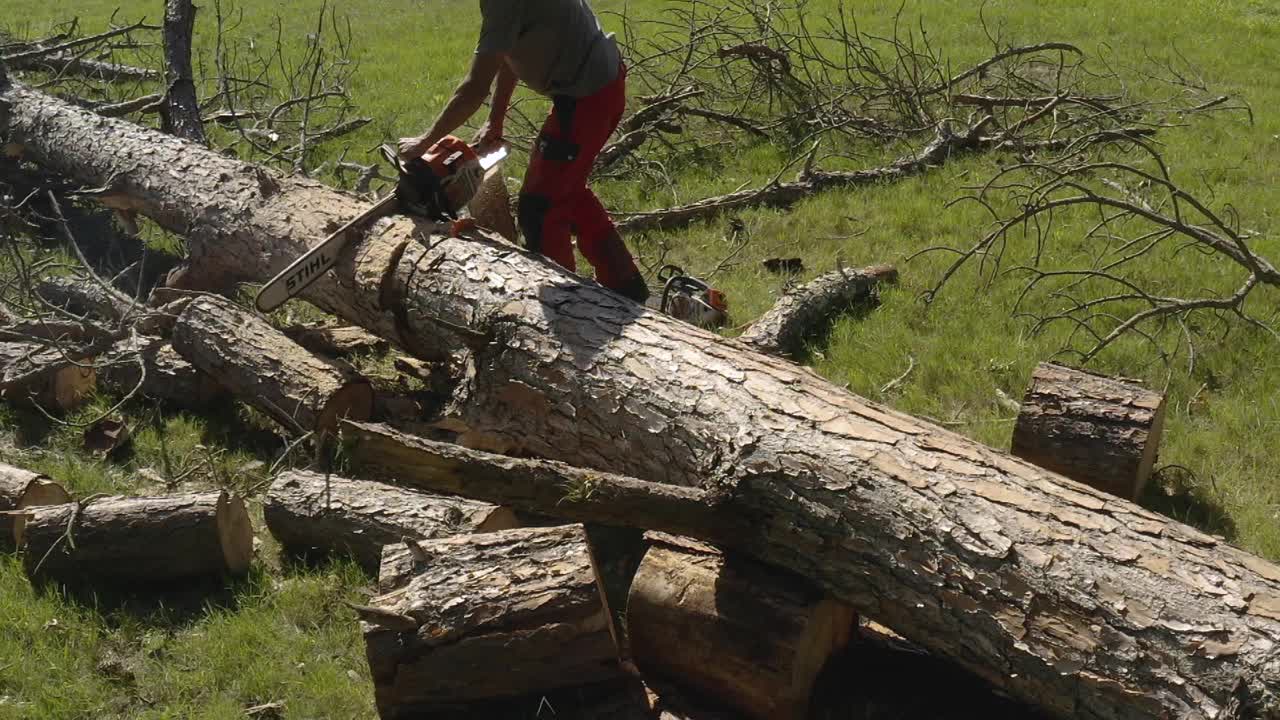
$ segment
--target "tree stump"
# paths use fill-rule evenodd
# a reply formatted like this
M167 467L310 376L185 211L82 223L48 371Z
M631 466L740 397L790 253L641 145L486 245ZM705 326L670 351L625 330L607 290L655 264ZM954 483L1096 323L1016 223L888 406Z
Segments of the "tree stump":
M584 684L619 677L620 671L590 565L582 525L520 529L423 541L413 551L426 560L404 586L372 598L369 608L360 610L378 710L383 719L416 717L430 710L465 703ZM386 546L385 553L400 551L394 546Z
M847 645L856 627L856 613L797 576L737 556L726 556L710 546L664 534L648 533L651 544L635 576L627 606L627 632L634 662L643 672L654 672L699 691L754 718L765 720L802 720L806 715L810 691L827 658Z
M332 431L340 418L367 419L372 414L373 390L368 381L312 354L261 319L225 300L204 296L191 301L179 317L173 332L173 347L191 363L211 376L245 402L265 412L288 431L297 435L310 431Z
M303 471L289 471L280 475L267 494L264 507L265 520L273 536L288 550L302 554L317 552L348 552L369 572L377 574L384 545L402 542L402 538L427 539L465 533L489 532L519 527L515 515L510 509L473 501L427 494L372 481L347 479Z
M23 511L37 506L54 505L70 502L71 496L61 485L38 473L0 463L0 550L12 549L20 543L24 533L27 516Z
M26 525L24 535L18 542L25 542L24 566L31 580L55 579L69 583L84 580L116 584L166 585L175 581L204 576L240 575L247 571L253 550L252 528L243 501L222 491L153 497L116 497L97 499L83 505L72 503L36 509Z
M1156 459L1163 428L1165 396L1135 384L1051 363L1041 363L1034 372L1013 432L1012 453L1043 468L1127 499L1137 499L1141 494Z

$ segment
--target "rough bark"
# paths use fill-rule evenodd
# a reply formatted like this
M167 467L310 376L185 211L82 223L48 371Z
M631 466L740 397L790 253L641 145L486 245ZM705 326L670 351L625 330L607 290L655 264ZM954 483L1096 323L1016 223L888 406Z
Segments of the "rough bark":
M650 533L651 544L635 576L628 599L626 618L633 660L642 671L658 673L761 720L806 719L812 687L829 656L847 646L856 624L856 613L800 578L741 557L727 556L709 546L671 536Z
M34 403L43 407L67 410L80 405L95 389L97 376L90 357L73 349L65 353L58 348L43 344L20 342L0 342L0 398L13 403Z
M252 554L252 528L243 501L222 491L157 497L110 497L37 509L25 526L24 568L33 580L51 578L70 583L89 581L151 585L164 585L194 577L236 575L246 573Z
M18 546L23 536L27 517L22 511L38 506L53 505L70 502L70 496L61 485L38 473L0 463L0 550L8 550Z
M133 393L180 408L196 410L206 408L218 401L225 393L222 387L213 377L194 366L175 351L169 341L160 338L144 337L137 343L129 340L119 345L109 354L101 372L102 385L120 396Z
M373 598L369 604L379 612L362 612L367 655L372 672L378 709L383 719L412 717L433 708L489 698L523 694L615 678L620 673L589 563L581 525L552 528L520 529L426 541L418 544L427 561L406 586Z
M129 310L128 305L98 284L64 277L51 277L40 281L36 287L36 293L47 302L77 315L93 317L110 322L119 322Z
M196 10L191 0L166 0L163 34L166 92L161 112L162 128L170 134L200 144L206 143L194 82L191 61L191 50Z
M1264 717L1280 709L1280 664L1273 647L1280 634L1280 568L1194 530L835 387L803 369L653 313L483 233L444 238L438 225L400 217L383 219L344 251L333 272L302 293L304 298L427 359L462 345L473 349L471 376L457 397L451 425L464 443L552 458L667 483L699 486L745 524L734 545L773 565L795 569L861 612L1009 692L1058 716L1106 718L1213 717L1233 701ZM116 119L99 118L17 85L0 94L10 114L7 140L23 146L29 158L91 186L113 185L101 198L142 212L189 238L191 253L205 273L264 280L364 206L359 200L303 179L283 178Z
M193 365L208 374L239 398L269 415L291 433L332 431L340 418L367 419L372 412L373 392L368 381L310 353L259 318L223 299L205 296L191 301L179 317L173 331L173 348Z
M1157 457L1165 413L1165 396L1132 383L1051 363L1042 363L1034 371L1013 432L1012 453L1039 466L1123 498L1136 500L1140 496Z
M273 483L264 503L265 520L273 536L289 551L302 554L318 551L349 553L372 574L378 572L383 546L401 542L403 538L426 539L465 533L478 533L509 529L519 526L511 510L474 501L430 495L371 481L353 480L302 471L290 471L282 474Z
M389 344L385 339L376 336L360 328L351 326L321 327L301 325L294 325L282 329L285 335L312 353L334 358L346 358L351 356L369 354L379 354L388 350Z
M890 265L880 265L857 270L840 269L823 275L787 293L767 312L758 319L739 339L761 352L795 358L801 354L806 343L826 333L839 315L861 304L872 302L878 287L881 283L897 281L897 269Z

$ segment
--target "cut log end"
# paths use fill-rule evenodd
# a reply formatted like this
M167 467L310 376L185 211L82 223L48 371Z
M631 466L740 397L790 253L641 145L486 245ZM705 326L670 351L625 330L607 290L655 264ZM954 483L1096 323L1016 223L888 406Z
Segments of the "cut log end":
M24 542L28 514L21 511L41 506L65 504L70 501L71 496L61 485L38 473L0 463L0 511L11 514L0 515L0 547L6 547L11 541L14 547L21 547Z
M318 414L316 422L316 430L332 434L336 432L340 421L346 419L359 422L370 419L373 413L375 394L372 386L367 380L359 379L348 383L336 391Z
M216 524L227 572L233 575L241 575L247 572L253 555L253 534L251 522L243 499L237 496L223 494L218 500L216 512Z
M646 534L653 543L637 571L627 606L628 635L635 663L643 670L652 671L712 696L754 718L798 720L805 717L812 688L827 659L848 644L857 622L853 609L824 595L805 580L746 559L724 555L710 546L659 533Z
M23 510L34 507L65 504L71 501L71 495L58 483L44 479L37 479L32 481L16 504L15 510ZM28 515L18 514L13 516L12 534L15 547L21 547L25 541L25 530Z

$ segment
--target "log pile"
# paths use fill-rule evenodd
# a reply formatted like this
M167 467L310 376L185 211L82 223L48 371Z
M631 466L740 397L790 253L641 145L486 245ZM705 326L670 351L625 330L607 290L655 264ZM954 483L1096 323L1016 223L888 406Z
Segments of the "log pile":
M483 230L448 236L443 226L400 216L377 221L301 297L423 359L461 358L466 370L434 427L453 444L404 435L385 427L339 420L360 417L358 401L335 403L348 378L332 366L320 365L259 318L242 318L228 302L201 297L190 302L174 328L174 349L243 399L303 431L341 428L361 474L564 520L663 531L711 543L713 553L666 559L680 570L644 572L637 606L640 625L627 634L635 659L745 707L756 682L778 687L779 713L796 712L812 669L845 637L840 629L851 610L879 621L933 656L970 672L1008 695L1059 718L1273 717L1280 714L1280 567L1131 503L854 395L787 361L644 310ZM383 716L615 678L633 658L618 658L582 526L524 528L383 546L379 594L359 610ZM115 119L97 117L16 84L0 91L5 138L27 157L80 182L109 189L98 197L186 235L192 256L191 272L212 279L263 281L362 207L359 200L305 179L285 177ZM746 688L653 631L653 614L684 618L694 645L725 644L715 650L733 655L751 650L724 640L723 628L746 623L732 603L708 605L706 572L714 585L773 600L780 635L764 638L769 653L782 659L774 677L756 680ZM790 594L768 579L773 571L727 575L729 554L788 571L813 590ZM686 578L707 611L675 607L654 580L662 576ZM53 548L70 510L38 524L42 544ZM140 548L76 544L87 555Z
M62 486L41 474L0 463L0 550L13 548L21 544L28 518L35 507L62 504L70 501L70 495Z

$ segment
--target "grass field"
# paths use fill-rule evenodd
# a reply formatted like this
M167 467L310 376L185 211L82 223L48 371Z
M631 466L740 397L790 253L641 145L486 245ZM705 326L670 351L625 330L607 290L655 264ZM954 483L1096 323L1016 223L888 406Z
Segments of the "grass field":
M280 565L266 532L252 576L210 599L166 607L33 591L15 559L0 555L0 718L229 718L261 703L284 702L288 718L374 718L369 681L354 617L340 602L360 599L371 580L341 561L317 570ZM903 278L874 312L841 320L809 360L820 373L854 392L942 422L995 447L1008 447L1013 417L997 397L1020 398L1032 368L1063 347L1062 331L1032 335L1028 323L1009 314L1021 285L1007 276L982 289L966 273L929 307L916 299L938 279L945 257L903 261L925 246L969 246L987 229L988 218L971 206L946 207L965 183L992 172L996 158L969 157L905 182L820 195L785 213L762 210L741 215L752 240L735 266L715 278L729 293L735 323L746 323L768 307L782 289L782 280L761 270L760 259L802 254L810 275L844 265L898 262ZM1260 233L1254 249L1280 259L1276 223L1280 205L1280 91L1270 59L1280 54L1280 5L1265 0L1189 0L1179 3L1077 1L989 3L985 11L1012 43L1066 40L1129 68L1180 52L1217 92L1239 96L1255 109L1252 124L1241 114L1199 118L1159 135L1172 171L1189 189L1238 210L1244 226ZM1238 323L1226 337L1201 342L1196 370L1188 374L1184 358L1167 368L1133 342L1102 355L1093 367L1167 386L1170 408L1159 465L1187 468L1156 479L1143 503L1280 561L1280 397L1276 341ZM376 120L351 139L353 157L388 139L419 132L445 100L471 50L478 14L474 0L338 0L337 10L351 19L357 68L352 89L360 111ZM134 455L125 463L105 463L78 455L75 431L61 430L0 444L0 460L43 470L81 493L130 491L146 487L135 471L201 452L197 447L223 448L206 479L248 488L265 479L247 463L274 460L279 446L242 434L243 411L211 419L127 409L140 431ZM703 197L773 176L782 157L777 148L758 146L679 174L669 189L623 179L597 188L609 207L640 210ZM923 16L932 40L959 65L988 55L974 2L914 0L905 4L906 17ZM645 255L666 243L670 258L696 273L709 271L730 249L723 220L675 233L650 235L633 240ZM1137 277L1174 295L1229 283L1229 267L1188 254L1153 260ZM273 16L282 15L285 40L301 47L321 0L245 3L244 30L260 30L265 40ZM72 11L56 3L8 0L1 21L38 36ZM161 16L160 2L80 0L74 9L87 29L101 28L118 5L126 17ZM1061 223L1047 260L1065 263L1082 256L1083 220ZM876 0L856 6L866 28L885 28L900 4ZM597 0L595 7L608 12L658 13L661 0ZM1263 318L1280 311L1280 292L1262 290L1251 306ZM916 369L886 395L879 388L903 373L913 357ZM207 53L209 6L199 19L198 41ZM0 414L0 427L14 428L19 418ZM835 4L813 2L815 12Z

